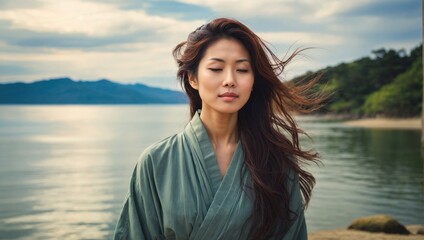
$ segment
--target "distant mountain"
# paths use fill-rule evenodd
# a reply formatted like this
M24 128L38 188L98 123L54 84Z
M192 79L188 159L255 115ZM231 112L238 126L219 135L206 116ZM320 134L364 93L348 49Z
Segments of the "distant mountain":
M106 79L95 81L74 81L69 78L54 79L38 81L31 83L12 83L0 84L0 104L139 104L162 103L174 104L179 103L186 103L188 100L184 93L177 91L151 87L141 84L119 84Z

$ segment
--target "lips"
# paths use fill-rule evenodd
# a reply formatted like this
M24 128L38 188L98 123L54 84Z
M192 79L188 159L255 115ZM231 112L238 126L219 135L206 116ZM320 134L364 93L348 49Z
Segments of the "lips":
M218 95L220 97L225 97L236 98L239 96L237 94L229 92L226 92L226 93Z

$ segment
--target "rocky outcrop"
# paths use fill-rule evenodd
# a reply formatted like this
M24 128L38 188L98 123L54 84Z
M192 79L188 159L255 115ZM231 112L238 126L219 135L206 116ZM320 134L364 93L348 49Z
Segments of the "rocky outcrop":
M370 232L379 232L393 234L401 234L406 235L410 234L410 233L405 226L401 224L393 218L387 215L375 215L371 216L355 219L348 228L349 229L365 231Z

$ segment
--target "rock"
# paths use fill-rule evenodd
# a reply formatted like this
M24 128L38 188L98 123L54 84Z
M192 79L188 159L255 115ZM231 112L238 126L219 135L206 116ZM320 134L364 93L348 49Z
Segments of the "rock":
M417 230L416 234L420 235L424 235L424 226L422 226Z
M370 232L381 232L393 234L402 234L407 235L411 233L401 224L393 218L389 216L385 215L374 215L372 216L355 219L347 229L352 229Z
M424 235L424 225L407 225L405 226L410 233L414 235Z

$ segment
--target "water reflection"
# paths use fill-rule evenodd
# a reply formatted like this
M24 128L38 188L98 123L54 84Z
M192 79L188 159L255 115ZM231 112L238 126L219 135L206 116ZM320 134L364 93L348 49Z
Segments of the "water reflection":
M312 136L314 142L308 142L307 147L315 147L322 155L324 166L320 168L312 167L317 179L317 185L313 194L311 205L307 212L307 221L315 223L310 225L312 230L319 229L344 228L355 218L375 214L390 214L404 224L424 224L423 189L423 162L420 152L420 131L408 130L377 130L349 127L336 123L313 123L307 120L301 124ZM333 220L337 218L337 223Z
M99 116L97 108L87 108L69 107L66 111L60 110L55 106L47 110L43 109L27 112L28 118L35 122L39 121L44 123L43 127L39 128L23 141L41 146L41 157L35 161L27 161L27 167L32 174L30 178L26 178L20 173L25 180L21 184L32 189L31 194L24 197L21 201L31 205L26 211L4 219L3 223L10 233L17 235L31 233L31 239L80 239L85 238L104 239L110 233L106 231L107 225L104 220L115 217L111 211L114 194L109 187L111 179L108 163L109 155L102 145L103 141L112 139L112 134L103 122L96 121L95 116ZM90 122L85 120L95 117Z
M189 119L187 106L154 105L92 106L0 106L0 239L110 239L126 193L131 172L140 153L150 144L182 130ZM310 206L306 212L309 230L344 228L355 218L378 213L390 214L405 224L423 223L424 216L423 195L423 163L420 150L420 131L373 130L347 127L337 122L327 122L308 117L299 119L301 126L311 135L313 142L302 137L302 145L306 148L313 147L321 153L323 161L322 167L309 166L318 180Z
M0 191L7 194L0 199L0 239L108 239L112 234L126 191L130 173L140 153L147 145L183 128L188 116L184 106L170 108L166 111L166 107L158 108L154 106L50 106L6 107L0 116Z

